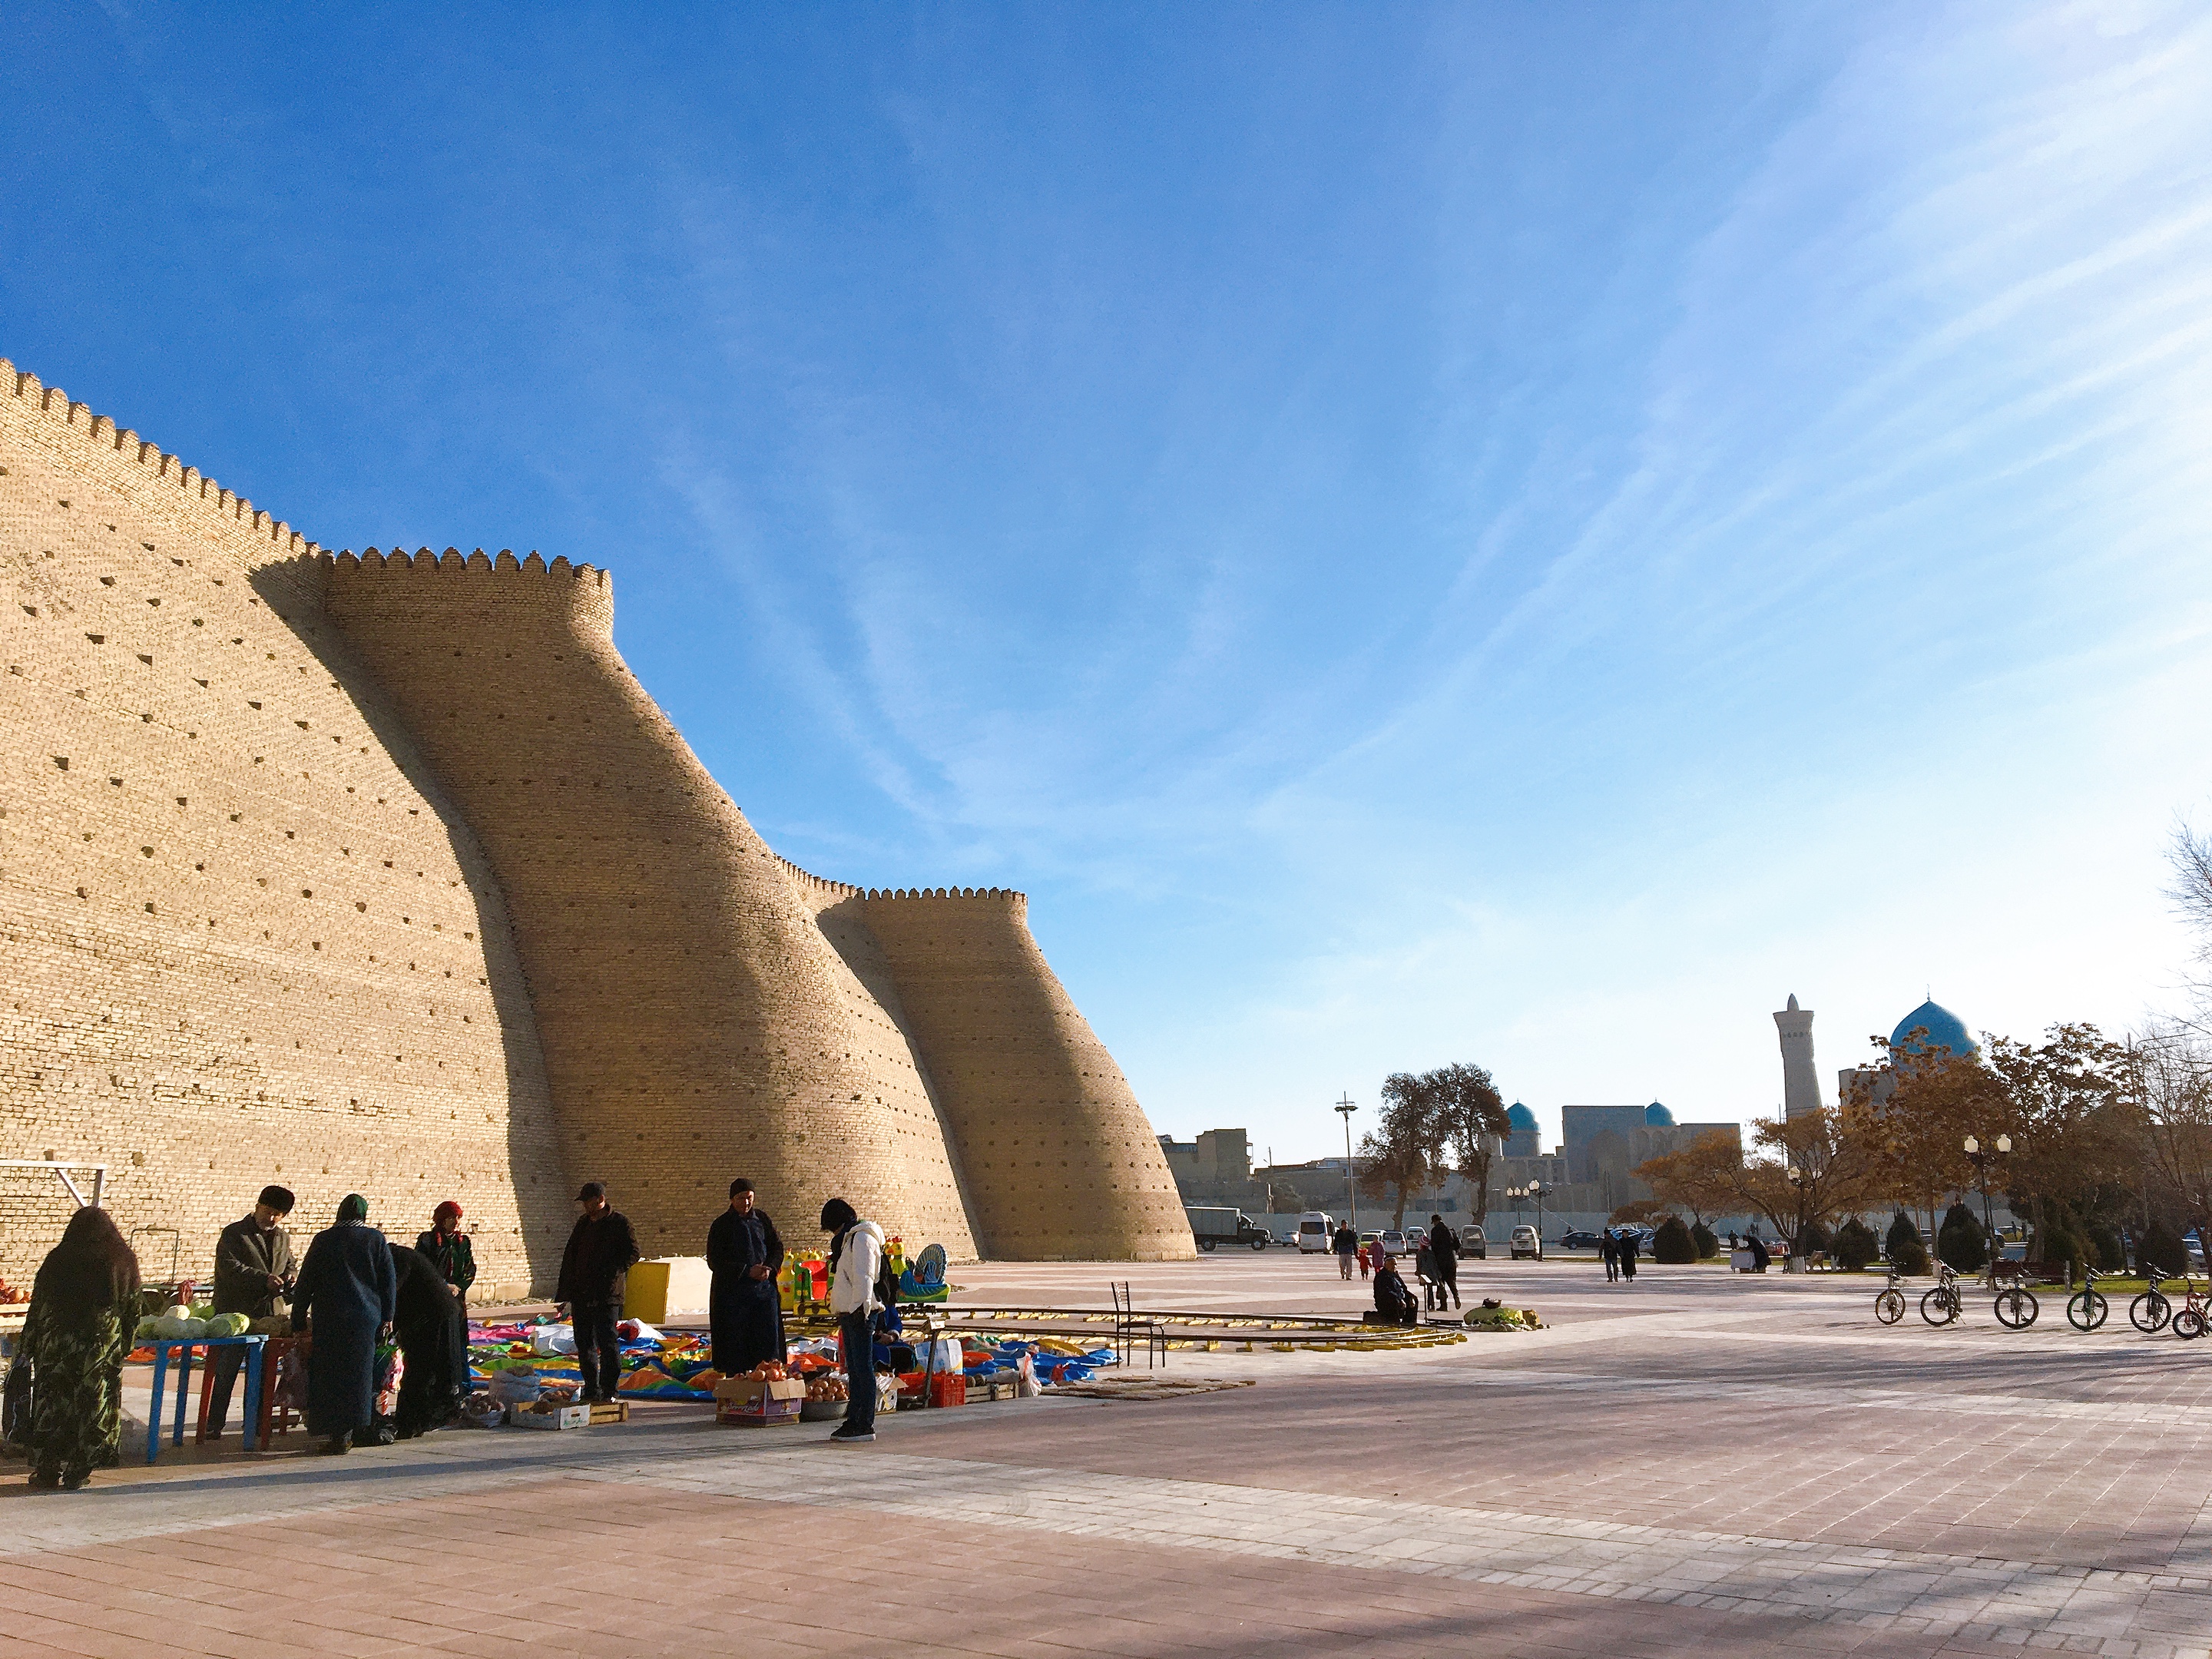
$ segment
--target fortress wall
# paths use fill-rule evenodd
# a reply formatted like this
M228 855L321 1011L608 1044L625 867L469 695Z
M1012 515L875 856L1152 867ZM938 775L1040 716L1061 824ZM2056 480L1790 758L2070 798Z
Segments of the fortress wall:
M503 900L483 854L372 682L319 617L321 568L311 543L177 461L0 360L0 700L12 740L0 757L0 914L9 970L0 1000L0 1158L55 1157L110 1164L108 1201L122 1227L177 1227L186 1273L207 1273L216 1234L272 1178L299 1192L298 1227L326 1224L340 1195L358 1188L387 1230L409 1237L449 1194L467 1209L487 1282L549 1277L570 1215L547 1085ZM0 1273L24 1285L72 1207L51 1176L0 1172ZM169 1242L156 1236L140 1249L149 1273L167 1273Z
M1027 928L1025 896L1012 891L862 893L851 890L823 911L825 927L864 924L895 982L902 1020L937 1091L965 1176L980 1244L990 1257L1042 1260L1184 1259L1195 1252L1179 1194L1152 1128L1121 1073L1060 984Z
M785 872L623 664L611 640L611 591L603 571L508 555L337 557L328 575L328 611L385 685L489 852L513 911L572 1171L606 1180L647 1253L697 1252L732 1175L749 1175L789 1240L804 1243L823 1198L838 1192L911 1243L941 1242L956 1259L975 1250L936 1111L894 1024L830 944Z

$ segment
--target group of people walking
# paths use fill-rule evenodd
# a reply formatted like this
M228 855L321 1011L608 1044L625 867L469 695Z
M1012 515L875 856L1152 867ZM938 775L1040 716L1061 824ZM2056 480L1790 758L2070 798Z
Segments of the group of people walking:
M216 1241L212 1311L242 1315L262 1333L302 1339L293 1355L305 1364L305 1427L325 1454L416 1436L453 1421L468 1391L467 1297L477 1269L459 1204L442 1202L410 1249L370 1225L368 1199L349 1194L299 1258L284 1224L295 1208L295 1194L273 1183ZM134 1346L143 1302L138 1260L106 1209L80 1207L40 1268L7 1388L6 1436L28 1454L33 1488L72 1491L122 1459L122 1368ZM748 1181L738 1180L707 1236L714 1369L731 1376L787 1356L778 1285L786 1247ZM610 1205L603 1182L583 1184L555 1293L573 1329L584 1401L613 1400L621 1382L619 1318L628 1271L641 1255L630 1221ZM897 1285L889 1273L884 1231L840 1197L823 1207L819 1224L831 1235L831 1307L838 1320L848 1388L847 1419L830 1437L843 1443L873 1439L878 1338L896 1334ZM245 1357L243 1344L216 1344L207 1372L206 1433L222 1438Z
M1608 1282L1634 1281L1642 1235L1632 1231L1617 1231L1608 1228L1600 1233L1600 1252Z

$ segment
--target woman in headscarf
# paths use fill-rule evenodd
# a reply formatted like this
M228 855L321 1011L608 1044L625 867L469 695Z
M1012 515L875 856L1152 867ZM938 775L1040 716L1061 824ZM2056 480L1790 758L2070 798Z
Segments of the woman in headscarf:
M471 1238L460 1227L464 1212L458 1202L449 1200L441 1202L434 1211L434 1228L418 1235L414 1249L429 1259L448 1285L450 1297L461 1307L465 1319L465 1297L477 1275Z
M469 1364L465 1318L460 1301L430 1255L396 1244L389 1247L397 1280L394 1334L404 1360L395 1416L391 1425L396 1438L410 1438L447 1425L458 1413L467 1389Z
M307 1425L310 1435L325 1439L324 1451L341 1455L350 1449L356 1431L370 1429L374 1420L376 1343L396 1316L397 1278L391 1249L382 1233L367 1224L368 1200L356 1193L341 1200L335 1225L316 1235L298 1272L292 1307L294 1328L309 1334Z
M38 1271L24 1330L17 1346L17 1364L29 1363L34 1391L27 1445L33 1464L29 1485L40 1490L76 1490L84 1485L93 1468L120 1464L122 1365L138 1319L140 1278L137 1261L107 1212L99 1207L79 1208Z

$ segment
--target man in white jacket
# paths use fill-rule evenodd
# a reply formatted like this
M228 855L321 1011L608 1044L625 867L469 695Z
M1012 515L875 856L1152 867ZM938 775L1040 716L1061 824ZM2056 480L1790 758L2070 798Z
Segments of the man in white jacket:
M861 1219L849 1203L841 1197L830 1199L821 1212L820 1227L832 1234L830 1303L838 1320L848 1389L848 1409L842 1424L829 1438L844 1443L873 1442L876 1401L876 1376L873 1358L875 1317L883 1306L877 1285L885 1249L884 1235L876 1223Z

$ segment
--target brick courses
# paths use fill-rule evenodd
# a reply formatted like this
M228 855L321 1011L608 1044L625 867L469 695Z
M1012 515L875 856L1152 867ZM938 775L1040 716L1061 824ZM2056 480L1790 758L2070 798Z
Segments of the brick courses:
M298 533L0 359L0 553L14 591L3 623L11 744L0 781L0 911L15 969L0 1019L0 1155L106 1162L119 1223L179 1229L187 1270L205 1272L214 1233L270 1178L300 1191L301 1224L323 1225L343 1191L365 1191L386 1228L404 1236L447 1194L467 1206L489 1284L546 1287L577 1178L608 1179L649 1254L696 1253L731 1174L749 1173L796 1243L827 1193L840 1190L908 1241L972 1254L1136 1257L1191 1253L1171 1179L1128 1085L1042 961L1015 894L890 896L817 880L769 852L615 653L605 573L506 555L330 557ZM67 1213L61 1195L0 1176L0 1273L23 1280Z

